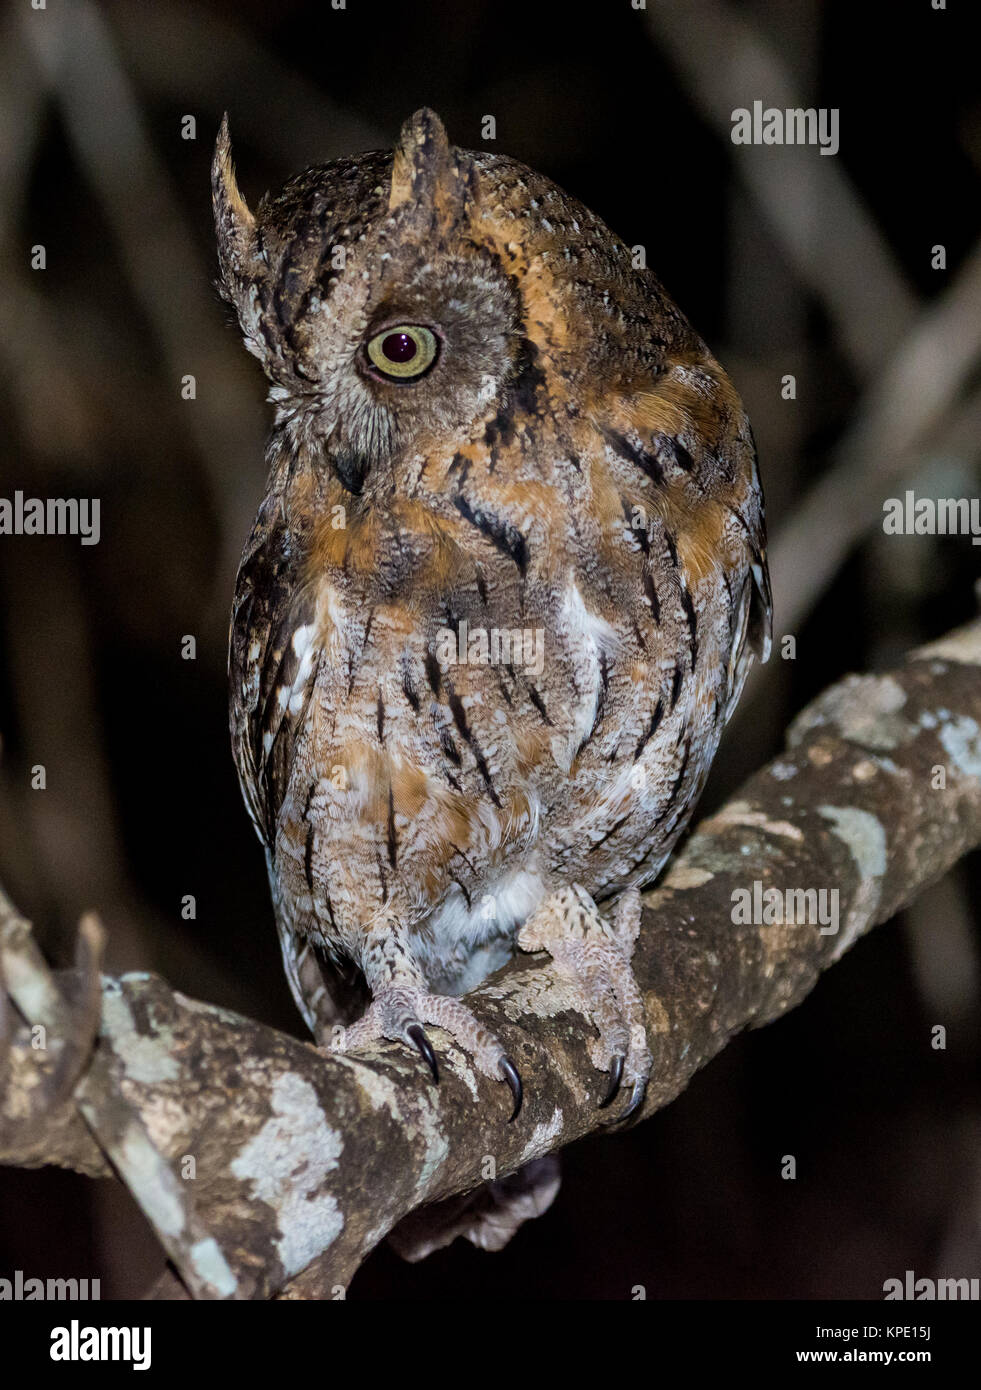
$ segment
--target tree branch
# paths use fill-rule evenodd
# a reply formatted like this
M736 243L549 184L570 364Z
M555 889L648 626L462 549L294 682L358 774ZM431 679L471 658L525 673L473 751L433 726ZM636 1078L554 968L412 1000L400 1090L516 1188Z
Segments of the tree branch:
M0 1120L0 1162L57 1163L88 1173L106 1172L108 1159L147 1214L187 1288L198 1298L335 1297L367 1254L401 1218L422 1204L477 1186L492 1157L499 1176L601 1128L611 1114L596 1109L606 1081L588 1062L585 1025L545 957L520 957L467 998L475 1013L497 1032L525 1077L526 1107L511 1125L507 1089L479 1077L456 1046L434 1030L443 1077L437 1090L418 1057L392 1043L352 1056L323 1056L310 1044L175 992L161 978L143 974L103 979L102 1039L69 1104L40 1105L39 1073L63 1070L32 1048L28 1026L13 1027ZM803 1000L823 971L871 927L886 920L981 840L981 626L979 619L882 676L848 677L827 691L790 727L787 752L751 778L736 797L691 836L658 888L645 897L645 921L634 963L645 997L655 1071L642 1114L661 1109L740 1029L768 1022ZM85 972L50 975L22 919L0 898L0 970L25 1025L43 1024L54 1053L77 1035ZM756 884L765 889L837 891L838 930L780 920L743 922L733 907Z

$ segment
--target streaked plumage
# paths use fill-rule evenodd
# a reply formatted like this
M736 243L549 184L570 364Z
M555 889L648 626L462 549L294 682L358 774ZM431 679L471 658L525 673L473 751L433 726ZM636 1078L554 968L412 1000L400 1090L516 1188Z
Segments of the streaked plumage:
M346 1037L407 1036L415 1019L449 1027L489 1074L502 1075L497 1041L469 1030L461 1006L437 1002L470 989L522 945L546 945L574 976L594 945L609 972L598 1010L604 1061L641 1088L649 1062L627 980L637 913L627 898L619 940L591 905L655 877L690 817L753 654L766 659L771 625L762 500L750 426L728 378L649 271L632 269L630 250L594 215L542 176L501 155L450 148L437 117L423 110L405 124L396 152L368 153L306 171L251 215L235 184L225 126L215 149L214 194L223 290L270 379L275 414L268 486L240 567L231 623L231 733L245 800L266 849L284 959L299 1006L316 1034L358 1015L373 994L377 1008ZM374 375L364 345L381 333L427 324L441 345L434 365L417 380L392 382ZM448 664L446 634L465 625L467 662ZM503 633L533 635L489 660Z

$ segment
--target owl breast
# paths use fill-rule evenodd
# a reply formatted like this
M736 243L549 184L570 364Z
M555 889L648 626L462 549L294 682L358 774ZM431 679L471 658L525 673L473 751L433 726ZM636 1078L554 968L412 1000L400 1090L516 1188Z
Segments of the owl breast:
M274 813L269 825L279 897L289 903L293 930L318 936L353 958L367 923L389 910L413 925L419 957L440 992L461 992L508 959L515 929L557 882L579 882L597 899L655 875L682 829L712 760L736 678L732 661L751 592L745 538L729 512L713 512L716 530L697 539L680 490L655 493L646 474L614 442L544 425L544 411L534 420L539 454L530 460L518 446L505 462L502 444L429 456L387 498L362 503L335 484L309 479L321 496L303 501L303 524L281 523L266 540L266 551L291 554L292 597L267 668L273 670L253 755L270 771Z

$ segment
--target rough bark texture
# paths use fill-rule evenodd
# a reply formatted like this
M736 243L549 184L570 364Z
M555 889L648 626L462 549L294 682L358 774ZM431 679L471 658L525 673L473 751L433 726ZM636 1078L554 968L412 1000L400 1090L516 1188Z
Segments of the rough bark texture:
M501 1038L523 1075L527 1099L517 1122L508 1125L509 1093L478 1075L455 1046L433 1029L442 1064L439 1088L409 1049L389 1043L356 1056L324 1057L312 1046L229 1012L186 998L150 974L104 979L101 1041L71 1100L51 1102L46 1074L57 1062L59 1039L71 1039L77 975L50 976L21 918L0 902L0 964L23 1023L8 1020L7 1083L0 1111L0 1162L30 1166L54 1162L92 1175L115 1169L147 1214L187 1289L196 1297L337 1297L365 1256L401 1217L422 1204L476 1186L493 1157L498 1177L607 1124L616 1112L596 1110L606 1081L588 1062L585 1026L544 957L519 957L467 1000ZM805 997L820 974L872 926L886 920L981 840L981 620L920 652L890 674L847 678L822 695L791 725L786 753L750 779L735 798L690 837L659 886L645 897L645 921L634 964L645 995L655 1073L642 1112L648 1116L669 1102L736 1031L773 1020ZM733 893L754 888L839 890L839 928L835 934L811 924L733 922ZM47 1027L48 1052L34 1051L28 1024ZM181 1286L171 1279L156 1294L177 1297Z

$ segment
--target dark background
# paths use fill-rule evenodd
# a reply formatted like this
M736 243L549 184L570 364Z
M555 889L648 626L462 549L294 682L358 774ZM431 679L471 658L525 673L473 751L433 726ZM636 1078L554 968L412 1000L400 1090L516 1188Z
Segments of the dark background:
M176 988L301 1033L281 972L262 856L241 803L226 738L225 642L235 563L264 484L265 382L215 297L209 178L212 138L227 107L241 186L250 203L307 164L392 143L403 118L422 103L437 108L456 144L479 147L482 116L497 117L497 148L539 168L593 208L650 263L732 375L754 422L768 504L777 641L770 666L753 677L718 759L702 809L716 805L781 744L788 718L843 672L887 666L909 647L973 616L979 552L967 538L884 537L881 502L913 485L921 495L977 495L977 225L981 104L963 0L938 13L929 2L650 0L645 13L623 0L573 4L472 0L223 3L49 1L42 13L17 0L0 15L0 495L101 497L102 543L87 548L71 537L0 537L0 877L56 964L69 964L78 913L95 907L111 932L107 968L159 970ZM557 1204L498 1256L458 1245L412 1268L382 1247L355 1277L351 1297L625 1298L640 1283L650 1298L877 1298L892 1275L978 1276L981 1259L977 855L846 956L787 1019L733 1043L670 1108L632 1132L572 1147ZM102 1278L104 1297L138 1296L162 1268L162 1255L138 1211L120 1188L59 1171L0 1173L0 1272ZM840 108L841 153L732 146L728 112L754 101ZM898 371L933 313L951 350L920 353L912 380ZM930 1050L930 1027L947 1025L947 1051ZM797 1155L797 1181L780 1179L781 1155ZM46 764L47 791L29 789L33 764ZM35 243L47 246L47 270L29 269ZM196 375L197 400L180 399L183 374ZM780 398L784 374L797 376L797 400ZM183 635L197 637L197 660L181 660ZM780 637L796 636L796 659L781 660ZM179 916L186 893L197 896L196 921ZM947 269L931 269L931 247L946 246ZM180 138L184 115L196 117L196 140Z

